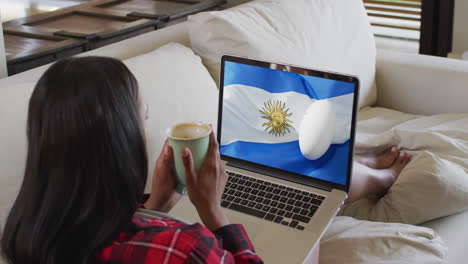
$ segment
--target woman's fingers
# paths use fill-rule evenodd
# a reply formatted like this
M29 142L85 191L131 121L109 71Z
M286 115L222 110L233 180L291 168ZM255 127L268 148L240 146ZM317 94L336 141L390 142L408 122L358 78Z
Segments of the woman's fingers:
M173 155L172 148L171 148L166 139L166 143L164 145L160 155L156 163L155 172L158 171L158 174L164 174L166 171L169 172L171 168L173 161Z
M214 135L214 134L213 130L210 135L210 140L209 151L209 156L216 155L219 150L219 146L216 139Z
M219 145L216 139L213 130L210 135L210 144L207 157L207 162L206 163L216 167L219 167L219 164L217 163L221 163L220 155L219 150Z
M192 155L189 149L190 148L185 147L183 148L182 149L182 160L184 164L185 170L185 174L187 186L193 184L196 180L196 174L194 166L193 161Z
M173 152L172 147L168 144L167 139L164 148L164 159L166 164L168 164L172 165L173 159Z
M166 139L166 140L161 151L161 153L158 159L158 160L160 159L165 162L170 158L169 155L172 150L170 146L168 142L168 139ZM171 150L169 150L170 148Z
M221 169L221 172L225 171L222 165L222 162L220 158L219 147L219 145L212 129L212 131L210 135L210 145L208 154L208 158L213 166L219 169ZM210 125L211 127L213 126L211 125Z

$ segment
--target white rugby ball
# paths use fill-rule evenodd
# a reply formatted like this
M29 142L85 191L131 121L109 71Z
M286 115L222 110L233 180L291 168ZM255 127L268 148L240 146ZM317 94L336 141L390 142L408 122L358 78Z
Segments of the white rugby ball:
M324 155L330 146L335 133L336 117L336 112L333 104L326 100L318 100L308 107L302 119L299 131L299 143L300 149L305 158L312 160L318 159Z

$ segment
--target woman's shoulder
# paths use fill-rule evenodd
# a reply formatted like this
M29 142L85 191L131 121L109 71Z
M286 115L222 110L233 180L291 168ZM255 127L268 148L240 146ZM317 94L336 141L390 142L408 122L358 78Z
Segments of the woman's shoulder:
M145 218L134 216L132 220L132 225L130 229L119 234L117 238L108 246L103 249L97 257L98 263L145 263L149 260L162 262L167 255L171 255L171 263L178 263L179 260L182 263L190 257L201 241L213 241L217 239L210 231L200 224L189 224L172 219L166 218Z

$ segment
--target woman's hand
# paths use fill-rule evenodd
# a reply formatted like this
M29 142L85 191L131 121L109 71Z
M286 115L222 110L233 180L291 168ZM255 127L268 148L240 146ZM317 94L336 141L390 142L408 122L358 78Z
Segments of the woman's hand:
M152 186L152 190L149 199L145 202L144 206L148 209L153 210L164 212L168 212L176 203L181 196L175 191L176 185L175 179L172 173L173 155L172 149L169 145L167 140L166 140L161 153L156 163L155 169L153 175Z
M219 146L216 140L213 132L210 133L210 145L206 159L199 173L196 172L194 167L192 155L188 148L182 148L182 158L185 168L185 172L188 195L190 199L196 208L201 219L207 228L213 231L230 223L229 222L220 204L222 195L228 178L220 158L219 150Z

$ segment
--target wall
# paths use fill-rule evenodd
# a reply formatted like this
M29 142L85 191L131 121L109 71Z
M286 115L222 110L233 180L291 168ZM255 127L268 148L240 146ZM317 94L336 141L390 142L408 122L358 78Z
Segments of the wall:
M453 48L452 52L454 53L461 54L466 51L468 51L468 0L455 0L455 13L454 20L453 43Z

